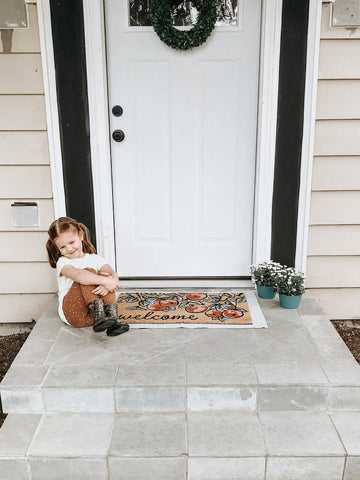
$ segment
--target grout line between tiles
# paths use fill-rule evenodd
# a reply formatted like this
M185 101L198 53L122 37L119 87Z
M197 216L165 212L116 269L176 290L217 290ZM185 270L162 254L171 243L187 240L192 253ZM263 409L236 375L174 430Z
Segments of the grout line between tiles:
M330 412L328 411L327 413L330 420L335 430L343 448L345 453L345 457L347 457L349 454L346 448L339 431L338 430L334 421L332 417L332 412ZM339 413L341 412L337 412L335 413Z

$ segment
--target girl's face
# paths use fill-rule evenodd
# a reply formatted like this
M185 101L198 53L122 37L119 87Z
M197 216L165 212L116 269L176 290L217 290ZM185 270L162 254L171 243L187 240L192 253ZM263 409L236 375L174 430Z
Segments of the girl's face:
M54 242L60 251L61 254L69 259L80 258L84 256L82 241L83 240L83 236L82 232L78 232L71 229L69 229L59 235L54 241Z

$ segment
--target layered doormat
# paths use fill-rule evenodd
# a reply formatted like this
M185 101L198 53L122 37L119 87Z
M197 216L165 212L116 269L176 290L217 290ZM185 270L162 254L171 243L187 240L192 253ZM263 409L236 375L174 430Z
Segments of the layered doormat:
M240 328L267 328L266 321L253 291L248 290L240 293L228 291L202 292L169 292L165 293L143 292L138 291L121 293L118 298L118 312L120 321L125 321L133 327L144 328L158 327L163 328L179 327Z

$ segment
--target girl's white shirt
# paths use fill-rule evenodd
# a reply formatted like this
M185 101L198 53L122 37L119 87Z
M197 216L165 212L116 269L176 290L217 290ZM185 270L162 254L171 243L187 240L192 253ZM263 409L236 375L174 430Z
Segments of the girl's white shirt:
M95 254L85 254L83 257L79 258L70 259L62 255L58 260L56 265L57 273L58 292L59 304L58 312L60 317L65 323L69 324L66 320L62 307L63 301L64 298L70 289L73 283L73 280L65 276L60 274L60 273L64 266L70 265L78 269L92 268L99 272L100 268L107 263L104 258L99 255Z

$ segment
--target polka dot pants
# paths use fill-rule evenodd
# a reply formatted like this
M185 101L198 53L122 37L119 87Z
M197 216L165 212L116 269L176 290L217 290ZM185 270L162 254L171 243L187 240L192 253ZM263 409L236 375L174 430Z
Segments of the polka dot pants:
M87 305L92 301L103 298L104 304L116 303L116 299L115 292L109 292L106 296L102 297L91 292L96 288L96 285L82 285L74 281L69 291L64 298L62 307L65 317L69 324L75 327L80 327L91 326L93 323L93 319ZM97 273L94 269L87 268L86 270L96 274Z

